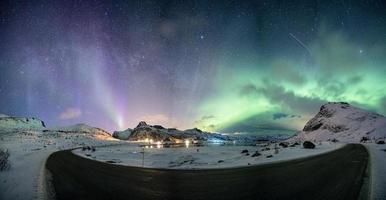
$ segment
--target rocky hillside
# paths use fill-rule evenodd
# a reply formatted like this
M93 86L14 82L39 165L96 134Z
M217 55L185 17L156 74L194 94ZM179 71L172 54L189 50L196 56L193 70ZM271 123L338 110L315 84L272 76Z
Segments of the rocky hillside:
M212 138L217 137L224 139L224 136L218 134L201 131L200 129L195 128L182 131L174 128L166 128L162 126L158 125L148 125L146 122L142 121L133 129L128 129L124 131L116 131L113 133L113 137L120 139L134 141L149 139L151 139L154 141L166 141L175 142L182 141L186 139L195 140L208 140Z
M30 117L17 117L9 116L2 114L0 114L0 128L3 129L40 129L45 128L45 124L43 121L36 118Z
M386 135L386 118L382 115L361 109L344 102L331 102L321 106L320 111L311 120L307 122L302 132L296 138L303 139L321 141L331 140L335 139L342 142L360 142L363 138L373 140L385 139Z

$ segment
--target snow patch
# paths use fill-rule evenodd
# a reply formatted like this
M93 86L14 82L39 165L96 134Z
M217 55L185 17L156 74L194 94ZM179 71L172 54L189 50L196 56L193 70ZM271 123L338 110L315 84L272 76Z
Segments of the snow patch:
M323 142L314 149L305 149L299 145L293 147L283 148L276 144L272 143L261 144L257 146L220 145L195 146L174 148L165 148L154 146L141 147L138 143L128 143L124 145L98 148L94 151L77 149L72 152L78 155L87 158L109 163L113 163L121 165L134 166L142 167L153 168L191 169L220 168L239 167L295 159L319 154L334 150L343 146L343 144L326 142ZM258 151L261 155L255 157L251 156ZM246 149L249 153L240 153Z

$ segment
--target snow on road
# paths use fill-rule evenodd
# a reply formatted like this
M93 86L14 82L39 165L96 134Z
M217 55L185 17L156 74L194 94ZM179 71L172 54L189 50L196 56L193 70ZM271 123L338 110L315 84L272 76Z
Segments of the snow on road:
M162 148L157 148L156 145L151 148L145 148L141 147L137 144L131 144L99 148L94 151L88 150L77 149L73 151L75 154L92 159L122 165L135 166L142 167L143 151L145 151L144 160L144 167L153 168L193 169L206 168L221 168L236 167L260 164L293 159L310 156L334 150L343 146L343 144L324 142L320 145L316 145L316 149L305 149L299 145L295 147L279 148L275 155L274 144L268 144L268 146L247 146L225 145L210 145L198 147ZM251 157L257 150L261 155L255 157ZM240 153L244 150L248 150L248 153Z
M385 191L386 183L386 145L368 144L367 147L369 151L370 155L371 167L371 198L369 199L378 200L382 200L386 199L386 189Z

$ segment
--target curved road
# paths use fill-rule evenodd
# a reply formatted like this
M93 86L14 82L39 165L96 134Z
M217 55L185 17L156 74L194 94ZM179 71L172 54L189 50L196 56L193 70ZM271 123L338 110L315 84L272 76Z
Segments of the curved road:
M279 163L253 166L240 168L205 170L183 170L151 169L114 165L83 158L75 155L69 151L60 151L52 154L46 162L46 166L52 174L57 199L195 199L321 199L357 199L361 188L368 160L367 150L360 144L349 144L342 148L332 152L312 157Z

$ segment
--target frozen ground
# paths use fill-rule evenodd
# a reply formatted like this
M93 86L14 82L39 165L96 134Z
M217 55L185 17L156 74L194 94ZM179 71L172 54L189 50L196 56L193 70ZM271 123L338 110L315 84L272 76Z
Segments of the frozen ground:
M204 168L221 168L245 166L294 159L314 155L331 151L343 146L343 144L324 142L320 145L316 145L316 149L305 149L299 145L295 147L279 148L275 155L274 144L270 144L257 146L243 146L229 145L225 146L217 145L212 145L197 147L161 148L157 148L157 145L145 148L138 146L138 144L131 144L99 148L94 151L88 150L77 149L72 152L78 155L100 161L123 165L134 166L142 166L143 150L145 150L144 159L144 167L153 168L193 169ZM252 156L257 150L262 155L253 157ZM248 150L249 154L241 153L244 150ZM266 156L272 155L271 158ZM263 150L268 148L270 150Z
M44 163L47 157L53 152L60 150L86 146L106 146L104 147L96 147L95 151L78 149L74 151L76 154L93 159L123 165L138 166L142 166L142 155L143 148L139 146L141 143L130 143L111 140L113 138L102 135L95 135L84 133L60 133L53 131L48 131L44 132L40 130L20 131L0 130L0 147L7 149L10 153L9 159L12 167L7 171L0 172L0 199L41 199L45 196L42 184L42 172L44 172ZM144 166L151 168L194 169L207 168L220 168L244 166L289 160L324 153L341 147L345 144L324 142L320 145L317 144L315 149L304 149L300 146L284 148L278 146L278 153L275 155L274 144L255 146L242 146L230 145L226 146L216 145L211 145L199 147L194 146L175 148L157 148L157 144L152 147L145 148ZM386 183L386 160L385 153L386 145L381 145L369 144L368 146L371 156L371 168L372 176L371 183L372 199L386 199L386 195L383 187ZM257 151L262 155L255 157L251 157ZM240 152L247 149L249 153L249 155ZM268 159L268 155L274 156Z
M386 189L385 191L386 185L386 145L369 144L367 146L369 150L371 163L371 197L370 199L378 200L382 200L386 199Z
M24 131L0 130L0 147L3 149L8 149L10 154L9 159L11 166L9 170L0 172L0 198L5 200L10 199L14 200L21 199L41 199L45 196L42 184L43 181L41 177L44 170L44 163L46 159L51 153L59 150L77 147L84 145L100 145L114 143L118 143L117 141L107 140L110 137L99 136L84 134L71 134L44 132L38 130L34 131Z

